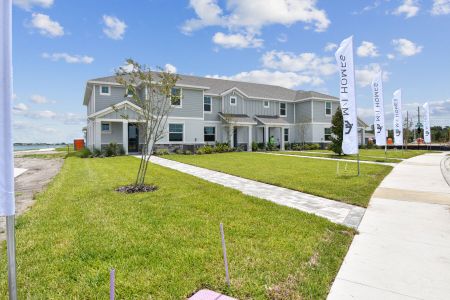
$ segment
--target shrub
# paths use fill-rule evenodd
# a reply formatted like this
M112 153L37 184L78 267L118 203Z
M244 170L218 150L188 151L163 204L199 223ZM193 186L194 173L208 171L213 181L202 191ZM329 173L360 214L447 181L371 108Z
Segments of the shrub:
M266 150L266 146L265 143L258 143L257 147L258 145L258 150L262 151Z
M175 151L176 154L183 154L184 153L182 149L181 148L177 148Z
M190 155L193 153L189 150L185 150L184 153L186 155Z
M319 150L320 149L320 145L318 144L310 144L310 150Z
M220 153L229 152L230 150L230 148L228 144L226 143L216 143L214 150L215 152Z
M94 148L92 154L93 157L99 157L102 153L100 149L96 148Z
M251 148L252 146L252 151L258 151L259 149L258 144L254 141L253 140L252 144Z
M291 144L288 142L286 142L285 145L285 150L291 150L292 148Z
M105 147L103 151L104 156L109 157L117 156L121 155L121 147L116 143L112 142Z
M156 149L155 155L160 156L168 155L169 153L170 152L166 149L158 149L157 151Z

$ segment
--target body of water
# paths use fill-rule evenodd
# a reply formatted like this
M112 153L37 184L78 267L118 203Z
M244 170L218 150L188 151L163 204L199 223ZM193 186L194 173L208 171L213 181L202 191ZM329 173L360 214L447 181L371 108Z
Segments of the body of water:
M67 147L67 145L55 144L51 144L53 145L14 145L14 151L18 151L33 150L43 149L54 148Z

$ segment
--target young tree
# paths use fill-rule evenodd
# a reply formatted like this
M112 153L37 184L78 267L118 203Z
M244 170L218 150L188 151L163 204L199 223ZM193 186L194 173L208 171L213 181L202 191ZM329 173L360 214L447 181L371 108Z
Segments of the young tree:
M331 140L330 149L337 154L340 155L342 154L343 131L343 118L342 113L340 107L338 107L332 119L331 136Z
M131 96L134 103L142 109L138 115L137 124L139 131L143 133L143 146L141 152L141 159L135 183L135 188L144 187L145 179L147 173L148 163L153 152L154 145L164 137L167 120L173 102L180 101L180 95L171 93L180 76L161 70L158 72L153 72L147 67L142 65L131 59L127 59L127 67L120 67L116 74L117 76L116 81L125 88L125 96ZM122 116L124 119L128 116Z

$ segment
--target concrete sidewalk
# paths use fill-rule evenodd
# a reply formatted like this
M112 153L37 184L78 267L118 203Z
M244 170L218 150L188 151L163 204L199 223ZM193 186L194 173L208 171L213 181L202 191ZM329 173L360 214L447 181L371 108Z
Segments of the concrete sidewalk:
M364 208L308 194L248 179L207 169L186 164L159 157L152 156L150 162L198 177L205 180L231 188L238 190L245 194L267 200L275 203L293 208L325 218L335 223L342 224L354 228L356 228L360 222L366 208ZM135 156L140 159L140 156Z
M446 153L434 153L419 156L406 160L396 166L392 172L386 177L374 194L358 229L360 233L354 239L329 294L328 299L450 299L450 188L442 175L440 165Z

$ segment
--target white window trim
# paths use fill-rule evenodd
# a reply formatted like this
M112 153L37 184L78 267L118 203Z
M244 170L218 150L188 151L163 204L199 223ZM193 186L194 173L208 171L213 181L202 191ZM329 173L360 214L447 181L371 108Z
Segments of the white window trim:
M105 96L110 96L111 94L111 86L105 85L101 85L100 87L99 94ZM110 92L107 93L103 93L102 91L103 87L108 87L108 91Z
M203 112L206 113L212 113L212 98L211 96L204 96L203 99ZM205 102L205 98L207 98L208 97L210 100L210 111L206 111L204 108Z
M230 105L233 106L237 106L237 97L235 96L230 96ZM235 101L235 102L233 105L232 100L233 98Z
M290 132L289 128L283 128L284 142L288 142L289 143ZM287 130L287 135L288 139L286 139L286 135L285 131Z
M281 102L283 103L280 103L279 111L280 117L286 117L287 115L287 104L285 102ZM284 108L285 113L283 116L281 113L281 108L282 110L281 105L284 104L285 106L285 110Z
M185 131L186 133L185 123L183 122L170 122L172 123L168 123L168 134L167 139L168 137L168 143L175 144L183 144L185 140ZM182 141L170 141L170 125L182 125L183 127L182 137Z
M331 101L326 101L325 104L325 116L330 117L328 116L332 116L332 110L333 106ZM330 103L330 112L331 110L330 114L327 114L327 103Z
M174 108L182 108L183 100L183 89L179 87L173 87L179 89L180 91L180 105L172 105L171 103L171 107Z
M100 123L101 128L99 129L101 129L101 133L104 134L111 134L112 132L112 122L108 122L102 121ZM108 131L104 130L103 131L102 125L105 124L109 124L109 129Z
M218 134L217 130L217 126L206 125L202 126L205 128L206 127L211 127L215 128L214 131L214 141L205 141L204 137L205 135L204 130L203 133L203 142L206 143L215 143L217 140L217 134Z
M270 101L266 100L264 100L263 104L264 108L270 108ZM267 101L267 105L266 107L266 103Z
M324 131L324 136L323 138L324 142L330 142L330 140L326 140L326 135L329 135L331 139L332 134L331 129L332 128L325 127L323 133ZM330 129L330 134L326 134L326 130L329 129Z

